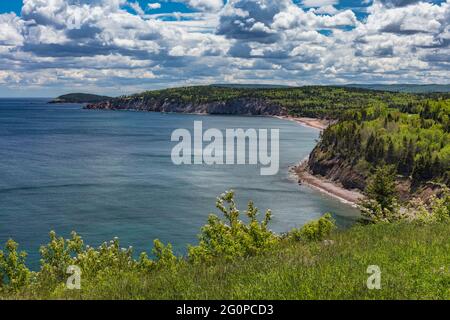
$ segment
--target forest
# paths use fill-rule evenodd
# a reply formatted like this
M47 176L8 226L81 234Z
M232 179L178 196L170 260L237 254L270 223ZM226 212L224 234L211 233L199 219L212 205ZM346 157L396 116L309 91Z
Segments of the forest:
M121 97L118 99L168 100L177 102L198 104L203 103L225 101L239 99L257 99L281 106L292 116L300 116L335 119L352 117L353 113L368 108L382 106L402 110L411 109L413 105L427 100L450 99L450 93L424 93L418 94L398 92L378 91L359 88L352 88L332 86L309 86L294 88L248 88L213 86L192 86L152 91L148 91L130 96Z
M315 151L316 161L328 161L332 159L339 159L356 171L364 175L375 167L386 164L394 166L398 175L409 178L415 187L429 181L449 185L450 169L450 100L446 99L411 102L397 107L375 106L347 113L343 120L324 131L320 142Z

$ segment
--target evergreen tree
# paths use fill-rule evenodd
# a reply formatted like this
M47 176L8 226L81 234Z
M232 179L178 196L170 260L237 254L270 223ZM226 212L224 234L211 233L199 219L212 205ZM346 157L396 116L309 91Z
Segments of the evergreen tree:
M369 199L374 201L380 205L382 209L393 210L395 204L398 197L397 192L395 186L395 171L393 166L381 166L376 169L369 182L366 188L366 194Z
M386 158L387 163L390 164L394 164L396 160L395 149L394 143L393 142L391 138L389 138L388 147Z

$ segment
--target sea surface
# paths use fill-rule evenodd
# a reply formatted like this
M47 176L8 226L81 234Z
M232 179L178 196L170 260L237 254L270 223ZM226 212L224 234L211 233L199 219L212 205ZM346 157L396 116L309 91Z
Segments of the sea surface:
M39 246L48 242L48 231L53 230L67 238L72 230L76 230L90 246L96 246L117 236L124 247L132 246L137 253L151 250L153 239L171 243L178 254L184 253L187 244L196 244L196 236L210 213L216 213L215 202L218 195L229 189L235 190L240 209L245 209L247 201L253 200L262 213L268 208L273 210L272 230L280 233L302 225L326 212L332 212L340 227L349 226L357 216L357 210L328 196L304 186L300 186L289 176L288 168L308 156L320 136L318 131L292 122L266 117L216 116L83 110L81 105L47 104L48 99L0 99L0 244L11 238L20 243L20 248L28 252L28 264L37 269L39 261ZM173 165L170 152L176 143L171 141L171 133L178 128L193 130L194 121L203 121L203 128L231 128L280 129L280 171L275 176L260 176L260 167L245 165Z

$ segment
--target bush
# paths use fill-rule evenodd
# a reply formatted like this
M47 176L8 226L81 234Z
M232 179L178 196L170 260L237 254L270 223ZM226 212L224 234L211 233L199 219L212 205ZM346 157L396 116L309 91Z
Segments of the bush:
M157 268L173 268L175 265L178 259L176 257L173 253L172 246L170 243L165 246L162 242L157 239L155 240L154 241L154 247L152 251L152 252L156 258L156 259L153 265Z
M190 246L188 249L188 256L189 260L194 262L209 261L216 257L221 257L228 260L238 257L244 257L254 255L268 250L274 246L280 238L268 229L268 224L271 219L271 210L267 211L262 222L257 221L258 209L254 206L253 202L249 202L248 207L245 213L249 220L247 224L239 219L240 213L236 206L234 199L234 191L228 191L221 195L217 200L216 207L222 212L226 219L224 222L217 215L209 215L208 222L201 230L198 246Z
M56 281L62 281L66 276L66 271L68 266L76 264L75 261L75 256L82 253L84 245L82 239L74 232L72 232L72 238L67 240L62 237L57 238L56 232L52 231L49 233L50 241L46 246L41 246L40 250L41 258L41 271L40 275L45 277L54 279Z
M408 205L406 210L405 217L410 221L424 225L426 224L438 222L446 223L450 222L450 193L448 188L444 187L440 197L434 195L430 197L427 205L422 200L418 199L413 199Z
M325 239L325 237L329 236L336 227L335 222L332 218L331 214L329 212L317 220L309 222L300 229L294 229L288 233L288 238L297 241L320 241Z
M411 263L416 263L417 256L407 250L415 249L419 255L427 253L432 258L437 247L442 252L448 252L448 242L442 241L448 233L446 228L450 219L450 200L448 188L438 197L434 197L429 204L414 205L410 208L405 208L405 222L386 225L357 226L344 233L331 233L336 227L330 213L298 229L294 229L284 237L278 236L268 229L272 212L267 211L263 220L258 222L258 209L250 202L245 212L248 222L241 221L234 199L234 193L230 191L223 194L217 199L217 207L225 217L224 221L214 215L210 216L199 237L199 245L189 247L187 259L180 259L173 254L171 244L165 245L158 240L154 240L153 259L142 253L138 260L134 259L132 248L121 248L117 238L96 248L85 246L80 236L73 232L70 239L58 238L54 232L50 232L50 242L41 248L41 270L35 273L28 270L25 264L26 253L18 251L18 244L9 239L5 251L0 251L0 297L41 298L45 299L90 297L114 299L144 298L148 296L155 298L168 297L181 299L187 297L211 298L207 292L216 292L219 296L246 297L248 287L253 289L255 294L266 293L267 288L282 281L283 285L277 292L295 294L299 289L288 291L293 280L301 278L294 275L303 267L302 276L309 273L311 278L304 297L310 297L311 289L322 280L310 266L314 264L330 270L330 279L335 279L335 264L328 259L338 250L342 250L335 257L339 270L347 270L348 263L341 263L344 255L353 255L357 243L355 259L364 267L372 260L363 255L375 253L384 259L392 246L399 245L395 253L408 251ZM65 284L68 277L67 268L72 264L81 269L81 290L67 290ZM433 269L442 272L445 258L440 253L435 255L439 260L434 261ZM308 242L324 240L327 236L340 245L329 247ZM266 267L271 260L271 266L262 277L255 273L255 268ZM391 242L387 246L384 241L375 241L380 235L389 237ZM421 249L429 247L430 239L438 239L432 251ZM422 234L422 247L417 247L416 234ZM353 288L362 279L356 276L348 288ZM236 273L247 283L233 283ZM423 232L422 228L426 230L437 230L439 237L429 231ZM367 251L367 244L379 249ZM323 288L327 295L330 291L328 284ZM433 279L433 284L445 283L439 280ZM327 263L316 264L318 258ZM406 234L400 233L404 229L411 230ZM403 241L398 241L397 235L403 236ZM297 244L288 240L303 241ZM402 261L400 270L406 266ZM417 292L414 285L411 292ZM417 222L428 225L419 226ZM259 283L256 287L252 287L254 283ZM432 278L426 277L425 282ZM281 271L284 275L279 277Z
M0 251L0 288L6 288L12 291L17 291L29 283L31 273L25 264L25 260L27 255L25 252L17 252L18 247L17 243L10 239L6 244L5 251Z
M432 203L432 211L436 217L437 221L442 222L450 222L450 191L448 187L444 187L442 194L440 198L435 198L433 202Z

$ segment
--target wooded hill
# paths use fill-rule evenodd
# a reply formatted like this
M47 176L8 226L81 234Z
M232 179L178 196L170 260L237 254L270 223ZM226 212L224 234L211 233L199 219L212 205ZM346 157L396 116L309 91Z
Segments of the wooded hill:
M417 94L370 90L357 88L350 88L327 86L308 86L296 88L241 88L218 86L203 86L185 87L145 92L129 96L122 97L115 99L125 101L134 100L149 104L153 101L168 101L177 103L196 104L219 102L241 99L256 99L283 107L290 115L338 119L354 111L370 107L380 106L391 107L398 109L428 99L438 99L444 97L450 98L450 93L429 93Z

